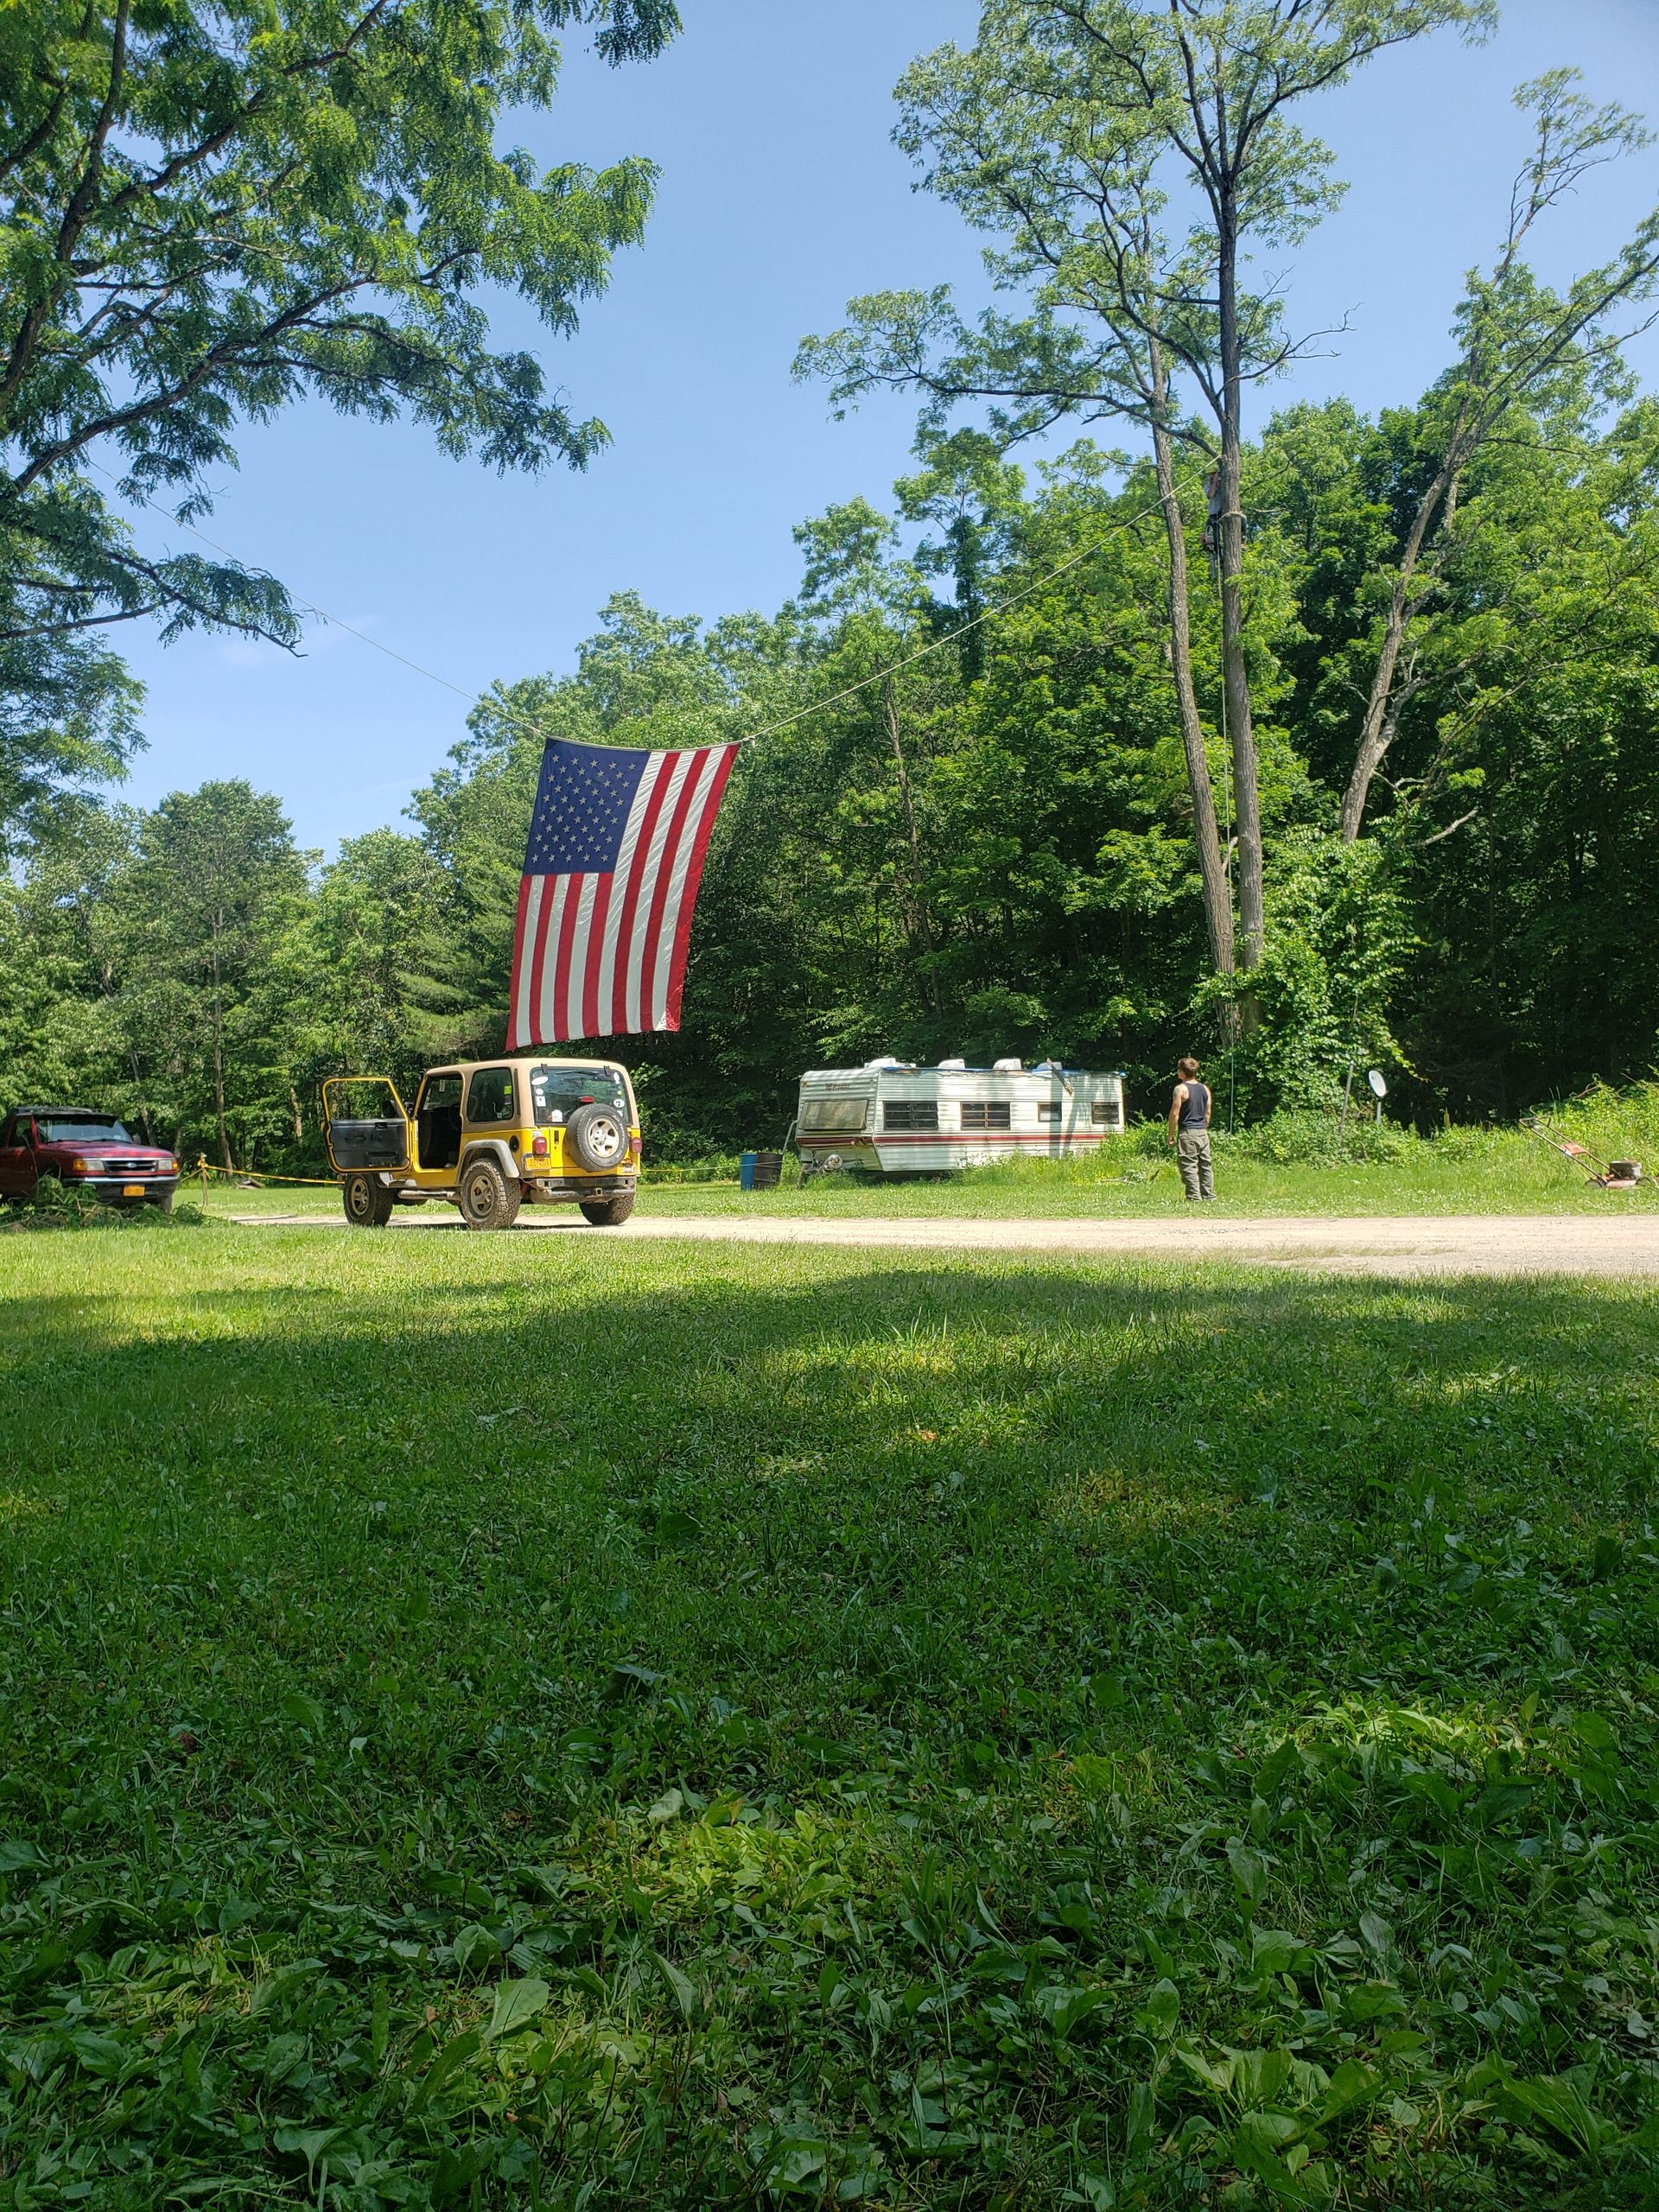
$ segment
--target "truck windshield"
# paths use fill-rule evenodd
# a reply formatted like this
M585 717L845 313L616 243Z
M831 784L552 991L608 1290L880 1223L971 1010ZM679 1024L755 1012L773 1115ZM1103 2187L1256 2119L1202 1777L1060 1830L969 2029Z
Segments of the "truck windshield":
M590 1103L604 1104L626 1122L631 1119L626 1092L620 1075L612 1069L554 1065L533 1066L530 1071L530 1090L534 1122L540 1127L561 1126L580 1105Z
M92 1143L133 1142L123 1122L111 1117L91 1116L36 1116L35 1125L40 1140L44 1142Z

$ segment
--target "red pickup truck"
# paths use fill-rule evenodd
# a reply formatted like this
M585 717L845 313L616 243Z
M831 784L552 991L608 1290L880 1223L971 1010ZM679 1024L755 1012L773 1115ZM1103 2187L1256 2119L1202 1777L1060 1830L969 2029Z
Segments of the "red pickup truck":
M67 1188L82 1189L103 1202L118 1205L149 1205L170 1211L179 1180L179 1165L170 1151L135 1141L119 1120L86 1108L25 1106L16 1109L0 1122L0 1201L32 1198L42 1179L55 1178Z

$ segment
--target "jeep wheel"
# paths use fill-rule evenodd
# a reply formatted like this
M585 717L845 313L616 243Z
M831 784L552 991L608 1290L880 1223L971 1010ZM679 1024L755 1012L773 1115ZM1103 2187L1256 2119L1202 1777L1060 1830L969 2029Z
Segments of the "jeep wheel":
M629 1130L620 1115L608 1107L592 1102L576 1109L566 1125L564 1141L565 1160L587 1173L604 1173L615 1169L628 1158Z
M342 1205L346 1219L352 1225L365 1228L384 1228L389 1223L395 1201L392 1191L369 1173L348 1174L342 1182Z
M484 1155L473 1158L463 1168L458 1189L459 1209L465 1226L476 1230L510 1229L520 1207L522 1193L517 1182L510 1184L493 1159Z
M611 1198L580 1202L580 1211L588 1223L596 1226L620 1226L630 1217L634 1207L634 1193L630 1192Z

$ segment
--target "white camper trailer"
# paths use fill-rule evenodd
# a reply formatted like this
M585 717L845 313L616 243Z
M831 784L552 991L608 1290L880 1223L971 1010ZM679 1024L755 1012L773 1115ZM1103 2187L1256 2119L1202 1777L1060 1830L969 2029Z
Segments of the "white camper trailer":
M809 1071L801 1080L795 1134L805 1175L850 1166L888 1174L959 1169L1014 1157L1069 1158L1085 1154L1124 1132L1123 1075L1064 1069L1049 1061L1028 1069L1016 1059L1000 1060L990 1068L971 1068L957 1059L923 1068L884 1058L857 1070Z

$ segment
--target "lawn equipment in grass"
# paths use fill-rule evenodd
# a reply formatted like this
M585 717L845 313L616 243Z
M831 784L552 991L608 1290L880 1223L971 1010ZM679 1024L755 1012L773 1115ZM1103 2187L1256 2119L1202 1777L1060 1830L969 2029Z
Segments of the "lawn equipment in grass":
M1591 1184L1607 1191L1623 1192L1649 1186L1641 1162L1632 1160L1613 1160L1598 1165L1596 1156L1585 1146L1573 1140L1556 1135L1535 1120L1527 1120L1522 1124L1529 1134L1577 1166Z

